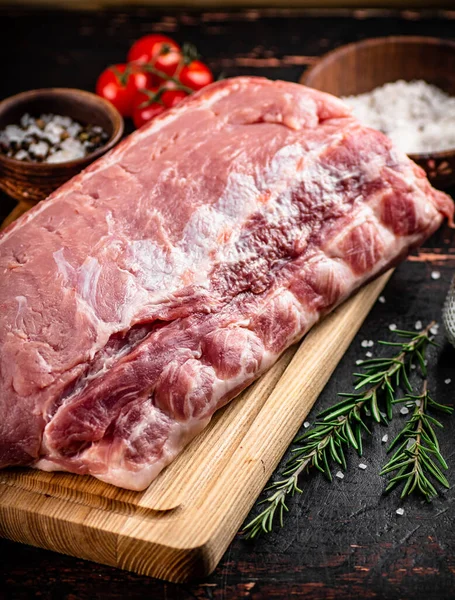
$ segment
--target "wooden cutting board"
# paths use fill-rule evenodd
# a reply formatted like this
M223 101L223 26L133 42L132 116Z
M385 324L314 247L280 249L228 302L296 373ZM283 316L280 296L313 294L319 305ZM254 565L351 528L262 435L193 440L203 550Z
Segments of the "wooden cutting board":
M60 473L35 472L31 469L13 469L0 472L0 535L17 541L176 582L181 582L207 575L214 569L322 390L390 276L391 270L366 286L311 330L301 344L289 348L269 371L227 406L215 415L211 423L144 492L138 493L119 489L92 478Z

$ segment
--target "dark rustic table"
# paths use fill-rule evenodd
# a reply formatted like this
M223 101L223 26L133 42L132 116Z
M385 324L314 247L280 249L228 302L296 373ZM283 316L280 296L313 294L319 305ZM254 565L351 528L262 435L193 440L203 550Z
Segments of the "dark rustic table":
M377 474L384 459L384 445L379 441L384 432L379 429L365 445L366 471L358 469L359 459L351 454L346 478L329 483L317 475L302 481L303 494L292 499L283 529L253 543L235 538L213 575L192 585L176 585L0 539L0 597L17 599L35 597L54 599L135 598L200 599L275 598L299 597L313 599L352 598L441 599L455 597L454 488L429 505L417 497L405 503L403 517L395 513L400 504L398 495L383 496L384 480ZM141 35L153 31L167 32L180 41L194 42L215 72L227 75L256 74L296 81L304 68L327 50L352 41L378 35L409 34L455 37L455 11L337 11L246 10L239 12L167 12L145 9L92 12L40 12L23 9L0 10L0 54L3 58L0 79L0 98L23 90L48 86L69 86L93 90L97 75L107 64L123 61L130 43ZM399 267L385 291L386 303L376 305L321 396L316 411L334 401L337 391L349 390L355 361L366 354L360 341L393 336L388 330L389 323L412 329L417 320L439 319L441 307L455 264L454 234L446 226L415 256ZM434 395L440 402L453 402L455 379L455 352L438 336L441 346L430 355L429 378ZM455 484L454 418L446 418L440 442L450 467L449 479ZM0 197L0 217L5 217L15 204L5 197ZM442 275L438 280L430 276L434 270Z

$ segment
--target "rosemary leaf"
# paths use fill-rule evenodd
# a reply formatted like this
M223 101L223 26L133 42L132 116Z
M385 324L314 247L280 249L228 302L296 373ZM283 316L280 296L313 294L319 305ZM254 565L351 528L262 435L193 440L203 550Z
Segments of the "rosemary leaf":
M432 399L427 388L427 380L424 380L421 396L408 395L399 401L404 402L411 401L414 405L414 410L404 427L390 445L388 451L395 447L399 440L403 440L401 445L381 471L381 475L397 472L387 484L386 491L390 491L395 485L404 482L404 486L401 493L401 499L417 491L429 502L439 494L433 482L437 483L446 488L450 487L447 479L436 463L439 463L444 470L448 468L445 460L440 451L436 434L433 426L442 427L441 423L427 412L433 410L449 414L453 412L453 407L439 404Z
M393 382L396 381L396 387L402 385L411 388L406 369L413 361L418 361L423 372L426 348L431 342L429 329L435 325L433 321L423 330L418 333L400 330L393 332L405 340L385 344L399 349L397 354L391 357L377 358L364 361L360 367L362 372L353 374L357 379L353 393L339 393L343 399L321 412L313 427L295 440L291 458L286 464L282 473L282 479L269 486L270 495L261 502L266 508L248 523L242 533L248 538L256 538L260 533L270 533L278 515L278 522L282 526L284 512L289 510L286 504L287 497L301 492L298 483L299 477L311 470L320 470L331 482L332 478L330 463L338 465L346 471L346 449L355 449L360 456L363 451L363 435L372 435L364 419L369 412L372 416L371 423L386 423L391 417L396 391ZM403 458L396 454L384 469L391 472L401 468L386 488L390 489L403 480L411 458L408 454ZM432 466L428 468L429 456L424 454L423 464L443 481L433 460ZM407 436L402 433L394 440L391 447L404 438L404 443L400 445L399 452L406 452ZM411 482L406 481L405 489L407 494L416 486L422 487L426 483L421 481ZM431 422L427 421L424 426L425 436L430 436ZM432 452L431 443L425 447ZM381 413L381 407L386 416Z

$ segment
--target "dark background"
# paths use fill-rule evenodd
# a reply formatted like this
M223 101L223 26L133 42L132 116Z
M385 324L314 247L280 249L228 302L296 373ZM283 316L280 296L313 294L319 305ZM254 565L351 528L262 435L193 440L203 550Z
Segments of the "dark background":
M366 472L358 469L359 458L351 454L345 479L329 483L317 475L303 480L303 494L292 499L283 529L252 543L236 536L213 575L192 585L171 584L0 539L0 598L90 599L99 598L234 599L295 598L328 599L369 598L412 599L455 598L455 573L454 492L453 488L429 505L417 497L404 503L405 514L400 518L395 511L401 505L397 493L383 496L384 480L377 474L386 457L380 440L385 430L377 428L372 439L365 443ZM108 64L123 61L130 44L139 36L154 31L168 33L180 42L193 42L217 75L256 74L297 81L304 67L321 54L344 43L378 35L403 34L455 37L455 11L331 11L251 10L231 12L165 12L151 9L113 10L98 12L47 12L0 8L0 99L27 89L50 86L68 86L93 90L97 76ZM454 234L445 226L422 250L420 257L415 257L399 267L385 291L386 303L375 306L317 403L317 411L335 401L337 391L350 391L355 360L363 357L362 339L392 339L387 324L413 329L416 321L438 319L455 264ZM455 381L454 352L439 334L440 348L431 353L429 364L430 389L439 402L453 402ZM440 434L441 446L450 468L449 479L455 485L454 417L444 418L445 428ZM15 203L0 195L0 218L6 216ZM438 281L430 277L434 269L442 274ZM390 436L404 418L398 417ZM444 384L445 378L452 378L452 384ZM316 410L308 418L314 420Z

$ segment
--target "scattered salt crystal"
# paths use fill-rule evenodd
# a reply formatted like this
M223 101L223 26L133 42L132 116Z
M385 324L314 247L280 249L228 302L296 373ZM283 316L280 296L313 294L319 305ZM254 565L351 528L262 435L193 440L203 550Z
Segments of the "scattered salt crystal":
M367 358L371 358L373 356L372 352L368 351L367 353L366 351L366 356Z
M406 449L407 450L408 450L412 448L415 445L416 441L414 438L410 438L407 440Z
M426 358L424 361L424 365L427 366L428 365L428 361Z
M13 142L17 143L21 143L23 141L26 132L17 125L7 125L4 130L5 135L8 139L9 143Z
M415 405L418 407L422 406L421 405L421 401L420 399L416 399L415 401Z
M65 130L51 121L46 125L44 130L43 135L51 144L56 145L60 143L62 134Z
M374 346L374 342L373 340L369 340L368 343L368 347L372 347Z
M416 369L416 365L415 364L411 364L411 369L414 370Z
M61 144L61 149L48 157L47 162L52 163L56 163L69 161L84 157L85 153L84 147L80 141L72 138L66 138Z
M433 271L431 274L431 278L435 280L436 280L440 279L441 275L439 271Z
M396 510L396 514L400 516L403 516L405 512L403 508L399 508Z
M359 365L363 363L365 361L358 359L360 360L356 360L356 365Z
M308 421L305 421L303 425L305 427L303 428L307 428L311 425L310 424Z
M451 383L451 379L449 378L448 378L444 380L444 383L447 385Z
M81 131L82 130L82 126L78 123L77 122L73 122L67 129L67 133L73 138L77 136ZM95 127L93 127L93 131L95 131Z
M384 443L386 443L388 440L388 434L386 434L382 437L381 441Z
M409 413L409 409L407 407L403 406L400 410L400 413L403 415L405 415Z
M66 128L70 126L72 122L72 120L70 117L58 115L53 116L53 122L57 125Z
M34 123L31 123L27 128L24 132L24 133L27 137L36 136L37 138L41 138L45 136L42 130Z
M455 147L455 99L437 87L422 80L416 80L409 82L401 80L388 83L369 92L355 96L351 96L344 99L352 108L355 115L362 124L378 129L388 135L399 149L407 153L431 152L451 149ZM394 110L389 110L392 105Z
M387 301L386 300L384 296L379 296L379 299L378 299L381 304L383 304Z
M343 472L341 471L337 471L336 475L335 476L340 479L344 479L345 476Z
M32 144L29 147L29 152L37 157L38 157L42 158L46 156L49 150L49 146L46 142L42 141L40 141L40 142Z
M358 465L360 469L365 470L367 469L367 465L363 463L361 463Z
M395 331L397 329L397 325L395 324L391 324L390 323L389 328L391 331Z
M368 347L368 340L364 340L361 342L361 346L364 348Z
M439 326L440 325L436 324L429 329L431 330L429 330L432 335L436 335L438 334Z
M418 320L419 321L416 321L415 325L415 329L418 330L422 329L422 321Z
M58 150L50 155L45 162L50 163L58 163L65 162L71 160L72 160L71 155L61 150Z
M20 124L23 129L27 128L28 126L32 121L30 114L26 113L21 117L20 122Z
M17 160L23 160L27 158L28 158L28 154L25 150L21 149L15 154L14 158Z

